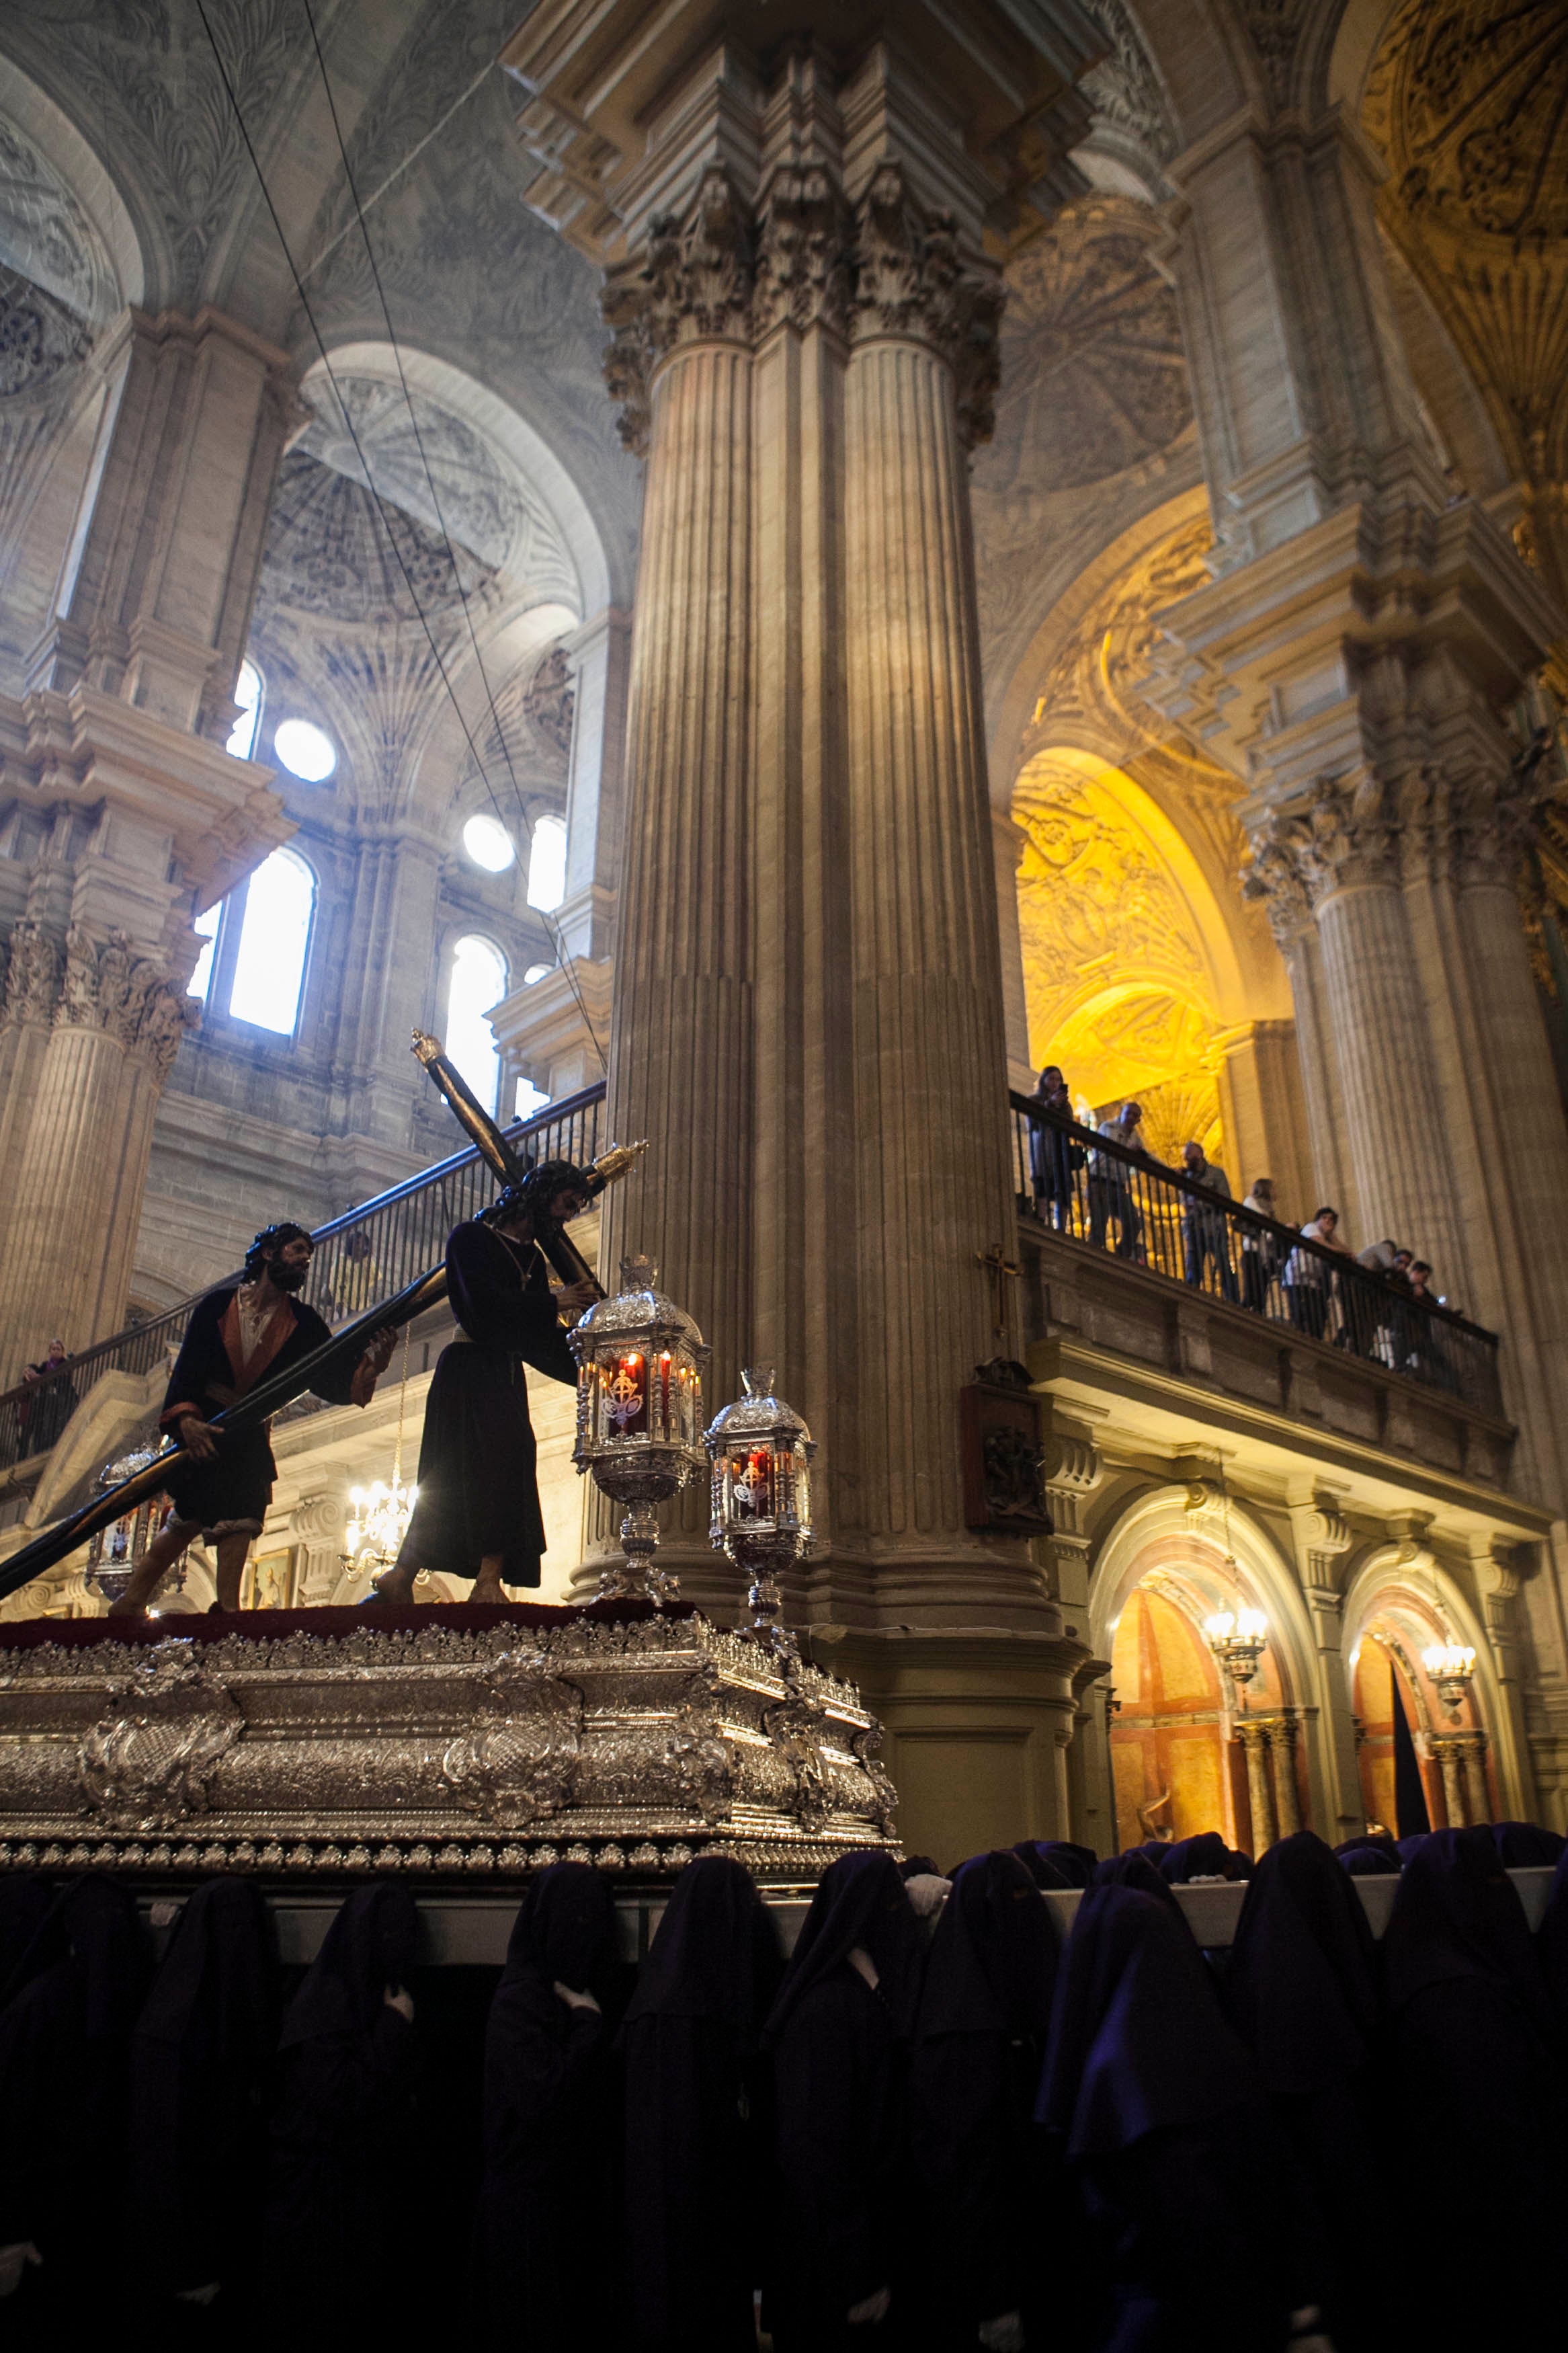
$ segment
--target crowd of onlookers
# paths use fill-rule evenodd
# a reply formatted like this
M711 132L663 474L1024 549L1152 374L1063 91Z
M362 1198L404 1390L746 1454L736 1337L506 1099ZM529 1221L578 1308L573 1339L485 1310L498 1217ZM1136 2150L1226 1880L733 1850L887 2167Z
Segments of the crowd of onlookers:
M1184 1189L1179 1211L1182 1272L1194 1287L1217 1287L1223 1298L1258 1314L1269 1314L1277 1293L1296 1329L1404 1370L1442 1381L1446 1368L1443 1341L1423 1307L1438 1303L1431 1264L1390 1238L1354 1253L1341 1233L1338 1209L1325 1205L1289 1235L1268 1229L1282 1221L1272 1179L1260 1176L1239 1203L1243 1218L1212 1208ZM1183 1145L1180 1167L1157 1161L1142 1132L1142 1105L1131 1099L1089 1131L1117 1150L1072 1136L1039 1121L1029 1129L1030 1176L1036 1211L1047 1225L1139 1263L1150 1263L1149 1198L1123 1152L1141 1155L1156 1174L1236 1207L1230 1177L1194 1138ZM1034 1098L1059 1119L1077 1120L1069 1087L1059 1066L1048 1065L1040 1072ZM1381 1291L1339 1282L1335 1256L1381 1279Z
M625 1958L611 1879L583 1862L544 1867L527 1883L503 1968L422 1968L416 1899L397 1879L365 1883L344 1901L310 1966L279 1968L268 1909L252 1881L212 1879L185 1900L156 1969L132 1894L106 1877L0 1876L0 2301L7 2344L65 2345L138 2319L165 2338L273 2347L420 2344L455 2330L530 2353L842 2353L850 2347L1230 2353L1533 2343L1528 2299L1551 2278L1568 2151L1561 2108L1568 2037L1568 1862L1533 1936L1509 1868L1560 1858L1560 1836L1509 1823L1398 1841L1371 1831L1336 1852L1302 1831L1252 1862L1210 1833L1110 1858L1060 1841L979 1854L952 1869L861 1850L825 1872L787 1958L773 1909L737 1860L705 1854L675 1879L640 1968ZM1184 1882L1247 1879L1232 1945L1201 1952L1175 1891ZM1380 1945L1356 1887L1363 1873L1399 1877Z

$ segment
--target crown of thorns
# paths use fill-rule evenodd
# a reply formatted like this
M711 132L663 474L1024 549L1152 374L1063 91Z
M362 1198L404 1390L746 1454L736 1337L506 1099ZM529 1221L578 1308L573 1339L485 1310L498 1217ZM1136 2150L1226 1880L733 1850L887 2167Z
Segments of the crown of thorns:
M300 1240L311 1241L310 1230L294 1221L280 1221L259 1230L247 1251L244 1266L246 1277L253 1280L259 1275L268 1261L289 1243Z

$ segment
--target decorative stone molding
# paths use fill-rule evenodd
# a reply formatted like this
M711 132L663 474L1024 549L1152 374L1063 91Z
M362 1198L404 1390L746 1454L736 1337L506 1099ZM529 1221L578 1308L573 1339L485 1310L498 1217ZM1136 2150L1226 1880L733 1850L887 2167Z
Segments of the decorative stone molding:
M39 1027L48 1026L54 1014L59 974L60 952L41 923L25 916L14 925L8 944L3 1019L7 1023L27 1022Z
M785 321L800 329L821 324L860 343L877 336L917 337L939 350L954 369L959 431L965 448L990 438L999 372L999 324L1005 296L999 276L988 267L970 268L961 258L953 216L921 206L908 191L900 165L889 161L876 174L854 216L824 164L788 167L774 174L754 212L742 202L723 165L709 164L686 211L654 216L641 263L619 270L605 289L602 308L614 334L604 361L607 388L620 410L620 438L636 456L648 452L650 383L659 361L683 343L719 339L755 344Z
M777 324L786 322L801 332L818 325L842 336L847 330L850 305L852 224L847 206L826 169L821 164L784 165L770 180L758 206L757 263L752 312L752 339L760 343Z
M112 929L100 945L80 923L72 923L66 933L63 977L53 1014L53 1027L91 1029L107 1034L153 1069L161 1082L166 1076L186 1029L199 1020L199 1006L164 976L155 961L137 955L126 933ZM37 955L31 942L25 947L25 958Z
M532 673L522 697L523 717L542 740L548 753L557 755L563 765L570 758L575 706L575 692L572 667L565 649L559 646L550 649Z

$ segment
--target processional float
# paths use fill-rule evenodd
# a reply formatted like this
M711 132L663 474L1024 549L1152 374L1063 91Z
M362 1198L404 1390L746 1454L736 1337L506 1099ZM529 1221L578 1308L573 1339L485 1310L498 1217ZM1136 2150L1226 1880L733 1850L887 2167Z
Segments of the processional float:
M579 1366L575 1462L625 1509L620 1547L586 1607L253 1612L245 1619L0 1622L0 1867L120 1868L162 1879L216 1870L255 1870L279 1884L397 1870L439 1881L524 1871L565 1858L659 1881L702 1850L734 1853L772 1882L804 1882L847 1850L892 1843L895 1793L877 1757L882 1735L853 1688L804 1662L779 1621L778 1572L810 1545L809 1433L760 1367L746 1373L746 1396L702 1427L700 1332L662 1293L647 1260L626 1259L621 1291L608 1297L563 1228L545 1217L535 1234L563 1283L591 1282L596 1300L568 1335ZM750 1624L729 1631L680 1603L676 1580L658 1566L655 1504L708 1469L712 1482L711 1539L750 1582ZM220 1434L275 1414L334 1360L357 1356L377 1332L406 1324L446 1295L444 1265L347 1325L313 1356L214 1419ZM160 1489L185 1450L174 1447L0 1565L0 1597L17 1589ZM416 1030L414 1050L497 1177L516 1187L530 1172L430 1035ZM611 1148L588 1170L590 1198L635 1166L644 1145Z

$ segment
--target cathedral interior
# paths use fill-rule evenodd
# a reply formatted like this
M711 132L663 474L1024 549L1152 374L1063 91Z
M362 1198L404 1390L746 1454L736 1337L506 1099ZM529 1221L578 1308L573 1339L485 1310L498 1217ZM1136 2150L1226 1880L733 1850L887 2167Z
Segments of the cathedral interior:
M857 1843L949 1860L1027 1840L1117 1852L1217 1831L1232 1852L1568 1817L1568 21L1546 0L35 0L0 12L0 1862L340 1874L345 1853L498 1871L689 1862L703 1838L578 1803L552 1732L519 1796L515 1647L419 1722L446 1792L396 1820L328 1782L310 1821L233 1644L270 1642L279 1686L353 1631L403 1540L449 1303L403 1316L369 1405L296 1394L271 1422L275 1481L229 1613L208 1529L157 1593L161 1665L105 1622L163 1515L146 1472L188 1316L277 1220L314 1237L305 1300L335 1333L400 1298L499 1181L409 1046L426 1031L521 1166L647 1147L572 1228L603 1289L681 1311L701 1405L657 1532L689 1672L679 1789L702 1836L766 1804L745 1757L789 1755L794 1793L758 1867L803 1883ZM595 1594L647 1607L615 1488L596 1475L589 1347L581 1383L524 1373L547 1548L520 1616L607 1676ZM744 1392L790 1403L812 1496L771 1586L710 1524L701 1427ZM421 1567L402 1639L452 1674L467 1581ZM182 1737L155 1806L103 1757ZM402 1739L416 1704L375 1662L355 1667ZM730 1629L777 1667L760 1700ZM221 1795L242 1750L266 1804ZM596 1701L569 1737L587 1774Z

